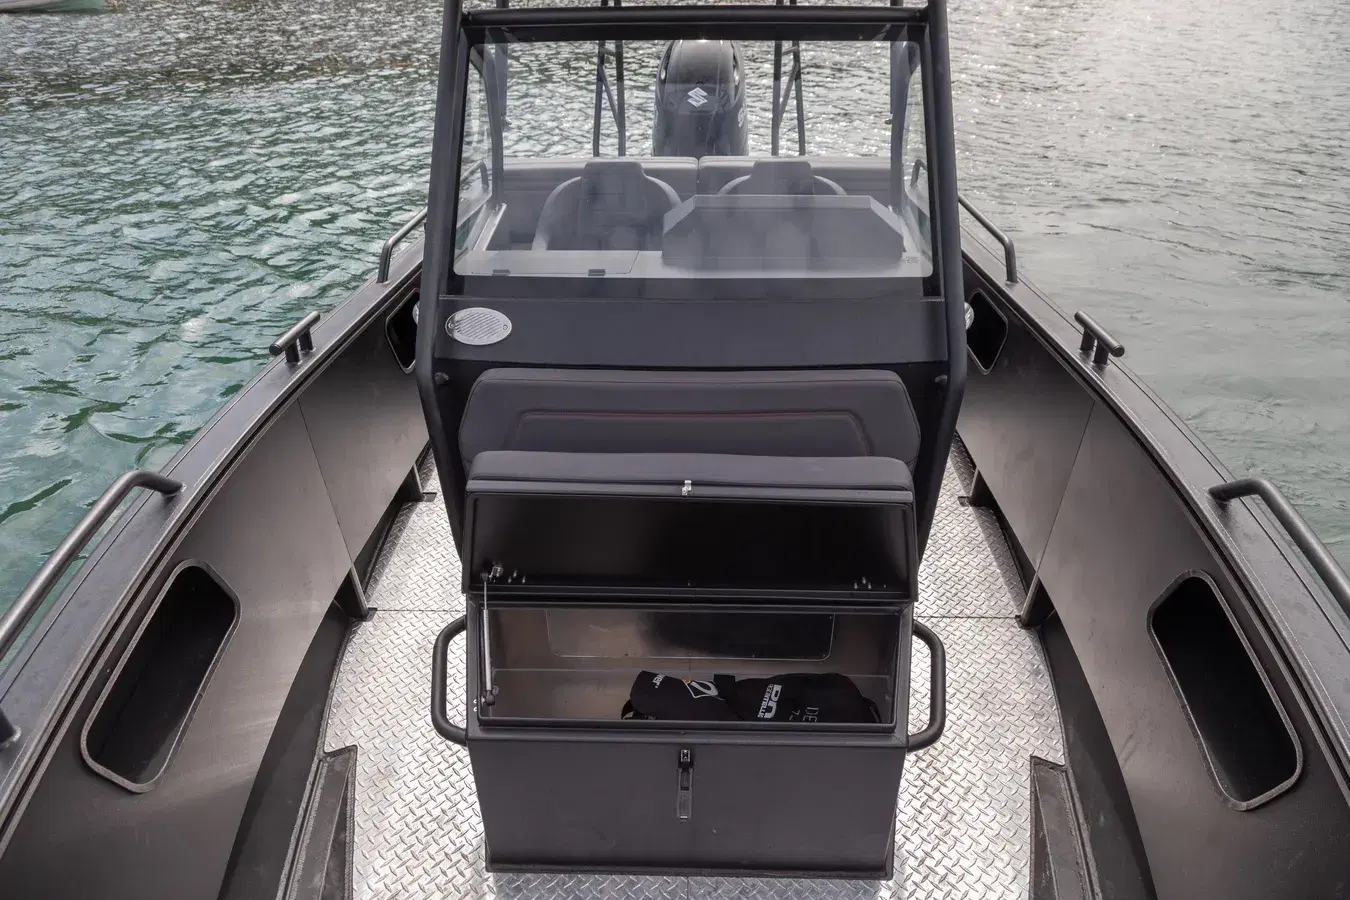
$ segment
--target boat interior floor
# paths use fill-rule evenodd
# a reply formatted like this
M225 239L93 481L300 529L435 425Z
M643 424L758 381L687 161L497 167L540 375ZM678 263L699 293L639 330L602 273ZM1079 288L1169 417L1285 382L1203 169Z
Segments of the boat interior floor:
M459 568L442 499L430 495L401 509L374 567L367 593L374 615L354 628L337 673L323 742L327 752L356 746L355 798L352 884L355 898L549 898L555 900L676 900L702 898L753 900L811 896L850 898L1023 897L1028 895L1031 848L1031 757L1064 761L1062 727L1040 641L1015 620L1025 590L994 513L965 503L974 471L958 444L947 467L929 547L922 567L916 617L930 625L945 642L948 660L948 714L946 731L936 745L907 757L899 796L894 874L889 881L493 873L485 869L481 822L468 753L438 736L429 719L431 649L439 629L464 611ZM928 652L916 641L912 660L911 731L922 728L928 712ZM449 699L451 711L464 709L464 644L451 643ZM428 465L423 468L424 486L437 484Z

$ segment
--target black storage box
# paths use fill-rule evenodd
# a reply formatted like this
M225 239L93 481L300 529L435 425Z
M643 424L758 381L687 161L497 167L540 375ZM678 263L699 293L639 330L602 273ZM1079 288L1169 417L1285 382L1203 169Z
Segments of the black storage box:
M890 877L893 856L896 799L907 746L908 682L916 562L912 492L904 464L880 458L817 459L700 455L504 452L480 453L469 472L463 557L468 610L467 740L484 826L487 861L491 869ZM879 721L811 722L625 720L621 713L636 674L644 670L673 676L695 687L712 685L715 677L758 678L790 673L841 673L876 705Z

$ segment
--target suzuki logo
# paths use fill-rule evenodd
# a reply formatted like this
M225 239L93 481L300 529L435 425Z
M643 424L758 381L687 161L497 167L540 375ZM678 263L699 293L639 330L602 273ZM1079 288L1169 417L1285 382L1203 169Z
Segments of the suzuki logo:
M688 102L693 107L698 108L704 105L708 102L708 94L700 87L696 87L687 93Z

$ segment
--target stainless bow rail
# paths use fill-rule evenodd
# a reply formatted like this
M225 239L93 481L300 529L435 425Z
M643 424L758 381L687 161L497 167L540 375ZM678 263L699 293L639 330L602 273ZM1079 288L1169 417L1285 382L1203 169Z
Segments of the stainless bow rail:
M1222 504L1244 497L1258 497L1262 499L1316 572L1346 615L1350 617L1350 579L1326 547L1277 486L1263 478L1243 478L1209 488L1209 495Z
M388 281L390 268L394 249L419 225L426 219L428 208L424 207L415 214L389 238L383 244L379 259L376 282L382 284Z
M117 478L94 503L73 529L60 543L31 579L14 603L0 618L0 661L12 650L23 630L37 611L42 601L93 536L131 492L143 486L171 498L183 488L180 482L154 472L134 470ZM14 742L20 734L0 709L0 751Z

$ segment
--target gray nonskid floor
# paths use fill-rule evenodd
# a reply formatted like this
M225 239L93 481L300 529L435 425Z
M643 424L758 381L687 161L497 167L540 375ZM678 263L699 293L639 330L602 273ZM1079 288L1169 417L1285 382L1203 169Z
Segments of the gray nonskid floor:
M464 608L458 592L459 572L443 504L438 498L404 508L376 565L368 594L376 615L355 629L337 676L325 741L328 750L357 745L354 897L555 900L791 900L798 898L1018 898L1028 896L1030 809L1029 756L1062 761L1062 737L1051 685L1037 642L1013 620L1022 592L1010 555L992 515L959 502L970 481L970 462L958 451L947 470L915 612L942 637L948 655L948 723L940 743L907 758L899 805L895 876L890 881L495 874L484 871L481 826L467 753L437 736L429 721L431 647L438 631ZM916 641L912 674L911 727L922 727L928 708L927 652ZM450 709L464 709L463 642L454 643L450 663Z

